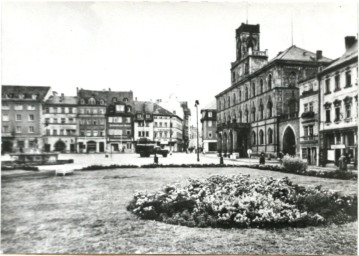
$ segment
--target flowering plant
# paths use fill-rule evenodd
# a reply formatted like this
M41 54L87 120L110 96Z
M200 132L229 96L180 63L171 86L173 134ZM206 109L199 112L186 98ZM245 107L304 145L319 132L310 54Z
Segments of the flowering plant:
M342 196L335 192L323 190L319 187L305 187L293 184L288 178L278 179L268 178L250 179L248 175L242 175L229 177L216 175L203 180L189 179L187 183L182 185L168 185L163 190L153 194L139 193L135 194L127 209L141 218L162 221L166 223L184 225L192 227L218 227L227 228L300 226L317 225L334 222L339 223L356 220L357 216L357 195Z

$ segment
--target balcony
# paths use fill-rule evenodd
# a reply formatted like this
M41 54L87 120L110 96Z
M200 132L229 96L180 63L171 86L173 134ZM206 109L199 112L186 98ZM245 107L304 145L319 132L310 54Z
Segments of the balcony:
M313 89L309 89L311 90L303 91L300 97L301 98L302 98L318 94L318 93L317 89L315 92Z
M300 143L303 144L309 144L318 143L318 135L306 135L308 136L304 136L300 137Z
M279 116L279 120L282 121L294 119L298 118L298 112L293 112L291 113L286 113L282 114Z
M315 113L312 111L308 111L303 113L302 112L301 118L314 118L315 117Z

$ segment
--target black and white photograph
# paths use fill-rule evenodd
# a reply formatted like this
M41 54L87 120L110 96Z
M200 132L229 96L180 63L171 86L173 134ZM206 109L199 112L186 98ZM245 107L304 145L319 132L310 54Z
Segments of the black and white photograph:
M299 1L295 2L261 1L216 2L212 1L1 1L1 254L158 254L313 255L358 255L358 5L357 1Z

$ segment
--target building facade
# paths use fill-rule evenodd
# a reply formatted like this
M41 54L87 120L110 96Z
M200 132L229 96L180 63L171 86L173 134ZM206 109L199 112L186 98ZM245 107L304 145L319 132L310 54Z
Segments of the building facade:
M151 141L155 140L154 139L154 127L153 121L154 103L152 102L135 101L134 103L135 107L134 128L134 140L135 142L142 138L146 138Z
M330 59L323 57L320 50L316 54L293 45L284 51L279 53L276 57L268 61L267 51L260 51L260 29L259 25L242 24L236 31L236 40L237 60L231 64L231 71L232 85L217 95L217 144L218 151L226 155L236 153L241 157L247 157L247 150L251 149L254 155L259 155L262 151L268 156L277 156L281 150L284 154L299 155L299 122L298 118L299 106L299 94L298 81L308 76L315 74L318 66L328 63Z
M2 153L21 152L29 152L43 149L44 145L42 138L42 133L43 135L41 120L43 102L49 94L50 87L42 86L10 86L4 85L2 88Z
M154 104L154 111L153 115L154 123L153 127L154 129L154 141L160 146L167 149L171 152L181 152L183 148L182 120L180 117L157 104Z
M133 125L134 115L135 110L134 105L133 99L129 97L125 98L121 97L121 100L116 98L113 99L111 104L108 107L106 117L107 115L107 126L106 124L107 132L108 145L110 148L110 152L114 152L131 153L135 151L134 142L134 129Z
M299 83L300 93L300 105L299 109L300 123L299 127L300 139L300 155L302 159L306 161L310 165L319 165L319 145L318 141L319 133L319 86L316 74L303 80Z
M215 100L201 110L201 114L202 134L202 145L204 152L217 152L217 132L216 134L217 126L216 118L217 114L216 102Z
M324 165L332 163L338 164L339 157L343 154L347 154L356 165L357 161L358 151L357 147L358 135L357 129L358 121L358 66L357 39L353 36L345 38L346 51L343 55L320 72L318 75L320 86L320 100L319 104L320 108L320 150L321 164Z
M77 152L78 123L77 116L77 97L73 96L64 96L64 93L59 96L54 91L53 94L45 101L43 111L42 120L42 124L44 124L44 151L47 152L53 152L53 151L65 153L73 153Z

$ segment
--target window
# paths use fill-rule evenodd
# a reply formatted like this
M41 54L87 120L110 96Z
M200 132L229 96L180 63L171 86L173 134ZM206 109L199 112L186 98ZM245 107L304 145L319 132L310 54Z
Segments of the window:
M304 112L308 112L308 104L304 104Z
M66 120L65 118L61 118L61 123L64 124L65 124Z
M22 119L22 118L21 114L17 114L16 117L16 121L21 121Z
M117 102L117 98L115 97L113 97L112 100L113 103Z
M271 90L272 86L272 75L269 75L268 78L268 90Z
M141 131L138 132L138 137L141 137Z
M260 79L260 93L263 93L263 79Z
M210 130L208 133L208 137L211 138L212 138L212 132Z
M162 127L162 122L160 122L159 125L159 127Z
M146 114L146 119L150 119L151 118L150 114Z
M60 135L64 135L64 130L62 129L60 129Z
M77 111L77 110L74 106L72 109L72 113L76 113ZM71 114L71 111L70 112Z
M248 88L246 86L245 91L245 100L249 99L248 98Z
M33 126L29 126L28 130L29 128L29 133L34 133L34 127Z
M91 114L91 109L86 109L86 114Z
M304 129L304 136L307 137L308 135L308 126L303 127Z
M126 109L126 110L127 113L131 112L132 109L131 106L127 106Z
M229 97L228 95L228 107L232 106L231 105L230 95Z
M351 71L347 71L345 75L346 77L346 87L351 87Z
M29 121L34 121L35 119L34 114L29 114L28 122Z
M158 125L157 121L156 123L155 121L154 126L157 127Z
M85 136L85 131L81 130L80 132L80 136ZM80 141L80 143L81 143L81 142Z
M81 105L84 105L85 104L85 100L83 99L81 99L80 102Z
M350 104L346 104L345 108L346 106L346 118L350 118L351 116L351 105Z
M309 111L314 112L313 107L313 102L310 102L309 105Z
M255 95L255 83L253 83L252 86L252 97L256 96Z
M249 121L249 114L248 110L245 111L246 123L250 122Z
M259 138L261 146L263 143L264 145L264 135L263 130L260 130L259 134Z
M85 109L81 108L80 110L80 114L84 114L85 113Z
M17 110L23 110L23 105L15 105L14 109Z
M254 131L252 133L252 145L255 145L256 143L256 135Z
M296 85L296 74L293 72L292 72L289 77L288 80L288 86L291 87L295 87Z
M314 134L314 132L313 125L308 126L309 128L309 136L313 136Z
M90 98L88 102L90 105L95 105L96 104L96 100L94 98Z
M268 144L274 143L273 142L273 132L271 128L269 128L267 134L268 140Z
M74 123L74 119L72 118L70 118L68 119L69 123Z
M149 137L149 131L146 131L146 137Z
M326 121L327 123L331 122L330 115L330 109L326 109Z
M254 107L252 107L252 121L255 121L255 116L256 108Z
M53 130L53 135L57 135L57 130Z
M28 105L27 108L27 110L32 110L30 111L36 110L36 107L33 105Z
M65 113L65 108L63 107L61 107L61 113Z
M94 132L93 130L93 136L97 137L99 133L98 132L96 129Z
M339 121L340 119L340 107L336 107L335 110L335 121Z
M330 93L331 92L330 89L330 79L328 79L330 78L326 79L325 84L325 89L326 87L325 93Z
M261 101L260 108L260 119L262 120L264 117L264 110L262 102Z
M335 76L335 91L341 90L340 89L340 75L339 74Z
M105 113L105 109L99 109L99 114L104 114Z
M212 117L212 112L210 110L208 113L208 117Z
M242 123L242 111L239 111L239 123Z
M124 112L124 110L125 106L123 105L116 105L116 112Z
M239 102L242 101L242 94L240 89L239 92Z
M22 131L21 126L16 126L16 133L22 133Z
M129 137L131 134L131 130L127 130L126 133Z
M72 114L73 113L73 109L75 108L68 108L69 113Z
M128 102L128 98L124 98L123 100L124 102Z
M46 129L46 135L50 135L50 130L48 129Z
M8 133L9 131L9 126L3 126L2 132L4 133Z
M2 121L9 121L9 115L7 114L3 114L2 117Z
M93 114L97 114L98 113L98 109L94 108L93 110L92 108Z
M212 121L208 121L208 127L212 127Z
M58 119L57 118L53 118L53 123L58 123Z
M33 94L32 97L33 100L35 100L39 97L38 96L37 94Z
M166 123L164 123L164 125L166 128L168 124Z
M2 110L10 110L10 106L8 105L2 105Z
M19 94L19 98L22 99L26 98L25 97L25 95L23 94Z

